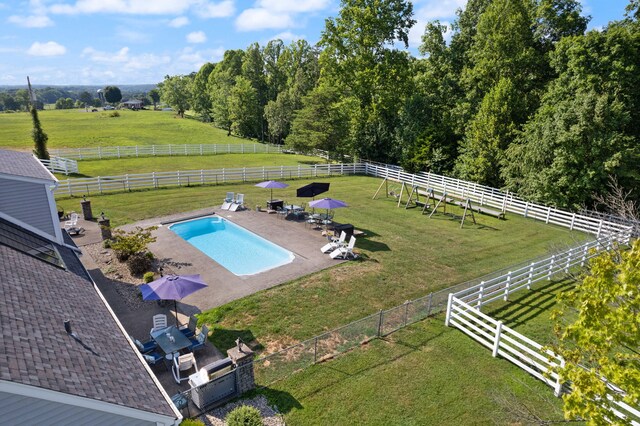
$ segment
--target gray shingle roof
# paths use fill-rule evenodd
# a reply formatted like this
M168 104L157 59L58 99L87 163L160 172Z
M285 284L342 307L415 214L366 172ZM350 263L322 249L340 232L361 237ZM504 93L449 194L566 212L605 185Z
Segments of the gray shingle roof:
M58 245L69 270L62 269L4 245L0 245L0 367L0 379L39 387L125 406L175 418L175 414L144 367L99 296L70 249ZM71 320L72 329L89 349L65 333L64 323L66 319Z
M42 179L50 181L56 180L43 165L30 153L7 150L0 149L0 173L12 175Z

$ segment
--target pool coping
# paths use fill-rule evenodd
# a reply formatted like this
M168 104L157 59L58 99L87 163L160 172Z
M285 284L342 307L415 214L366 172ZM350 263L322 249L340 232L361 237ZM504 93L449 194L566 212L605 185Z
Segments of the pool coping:
M249 295L339 264L345 261L331 259L328 254L321 253L320 249L327 241L320 231L307 227L304 222L297 222L285 220L276 215L248 210L234 212L222 210L217 207L213 208L213 214L229 220L293 253L295 258L292 262L254 275L238 276L232 273L173 232L166 225L212 214L211 208L145 220L123 226L123 230L132 230L138 227L158 226L153 233L157 241L149 245L149 249L154 255L178 274L199 274L209 286L185 298L180 303L180 311L186 314L193 314L210 309Z

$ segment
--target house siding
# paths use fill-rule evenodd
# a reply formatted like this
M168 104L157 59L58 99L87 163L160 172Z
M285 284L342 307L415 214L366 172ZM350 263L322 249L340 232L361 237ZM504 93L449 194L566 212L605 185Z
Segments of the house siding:
M60 225L53 223L47 195L47 186L43 184L34 183L3 178L0 178L0 211L8 215L55 237L55 227Z
M77 425L110 426L114 425L123 426L154 426L159 423L142 420L102 411L52 401L4 392L0 392L0 414L1 412L0 425L49 425L53 426L62 425Z

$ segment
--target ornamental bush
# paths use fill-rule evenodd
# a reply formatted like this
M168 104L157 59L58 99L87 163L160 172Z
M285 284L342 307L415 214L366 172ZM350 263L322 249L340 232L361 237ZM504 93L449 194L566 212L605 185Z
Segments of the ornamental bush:
M251 406L243 405L236 408L230 412L227 416L225 420L229 426L262 426L263 424L261 416L259 410Z
M153 281L155 276L154 272L149 271L149 272L144 273L143 278L144 283L149 283Z
M155 242L156 238L151 236L151 232L158 227L152 227L146 228L136 227L135 231L127 232L120 230L113 231L113 242L111 243L111 247L115 252L117 259L122 262L127 260L131 256L137 253L143 253L147 251L148 244ZM150 269L147 268L139 273L142 273Z

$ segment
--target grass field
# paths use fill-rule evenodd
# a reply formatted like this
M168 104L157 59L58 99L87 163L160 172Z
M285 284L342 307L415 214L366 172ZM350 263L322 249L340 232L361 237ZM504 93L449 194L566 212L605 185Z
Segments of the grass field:
M166 144L204 144L253 143L249 140L226 135L226 131L215 128L210 124L200 122L190 118L177 118L173 112L154 111L148 110L138 111L122 110L119 117L110 117L113 111L87 112L83 109L71 110L47 110L38 112L42 127L49 137L48 149L107 146L124 146ZM5 148L29 151L33 150L33 142L31 138L32 123L30 114L23 112L9 114L5 113L0 114L0 145Z
M290 154L217 154L219 155L197 156L153 157L96 160L83 160L78 162L80 174L67 176L63 174L55 174L59 180L71 179L81 177L91 177L130 174L169 171L201 170L229 168L284 166L318 164L325 163L322 158Z
M370 199L381 181L375 177L331 177L331 188L327 195L347 202L349 207L335 211L335 221L353 224L368 234L355 244L362 260L343 264L255 294L202 314L200 319L215 326L211 340L222 352L233 345L238 336L259 351L273 351L402 302L543 254L551 249L583 239L584 235L510 214L505 221L477 214L477 225L468 224L460 230L459 220L439 214L430 219L414 209L397 208L394 198ZM283 410L288 424L528 424L521 417L532 411L544 419L561 420L560 401L553 398L549 390L506 361L492 358L489 352L459 331L445 328L438 318L422 322L325 363L293 375L262 391ZM248 205L263 203L269 191L246 184L166 189L92 197L93 211L104 211L118 225L152 217L216 205L227 191L245 192ZM299 180L273 194L290 202L309 201L295 198L295 189L310 180ZM61 199L58 204L68 210L78 210L79 199ZM460 214L461 210L451 207L447 210Z

